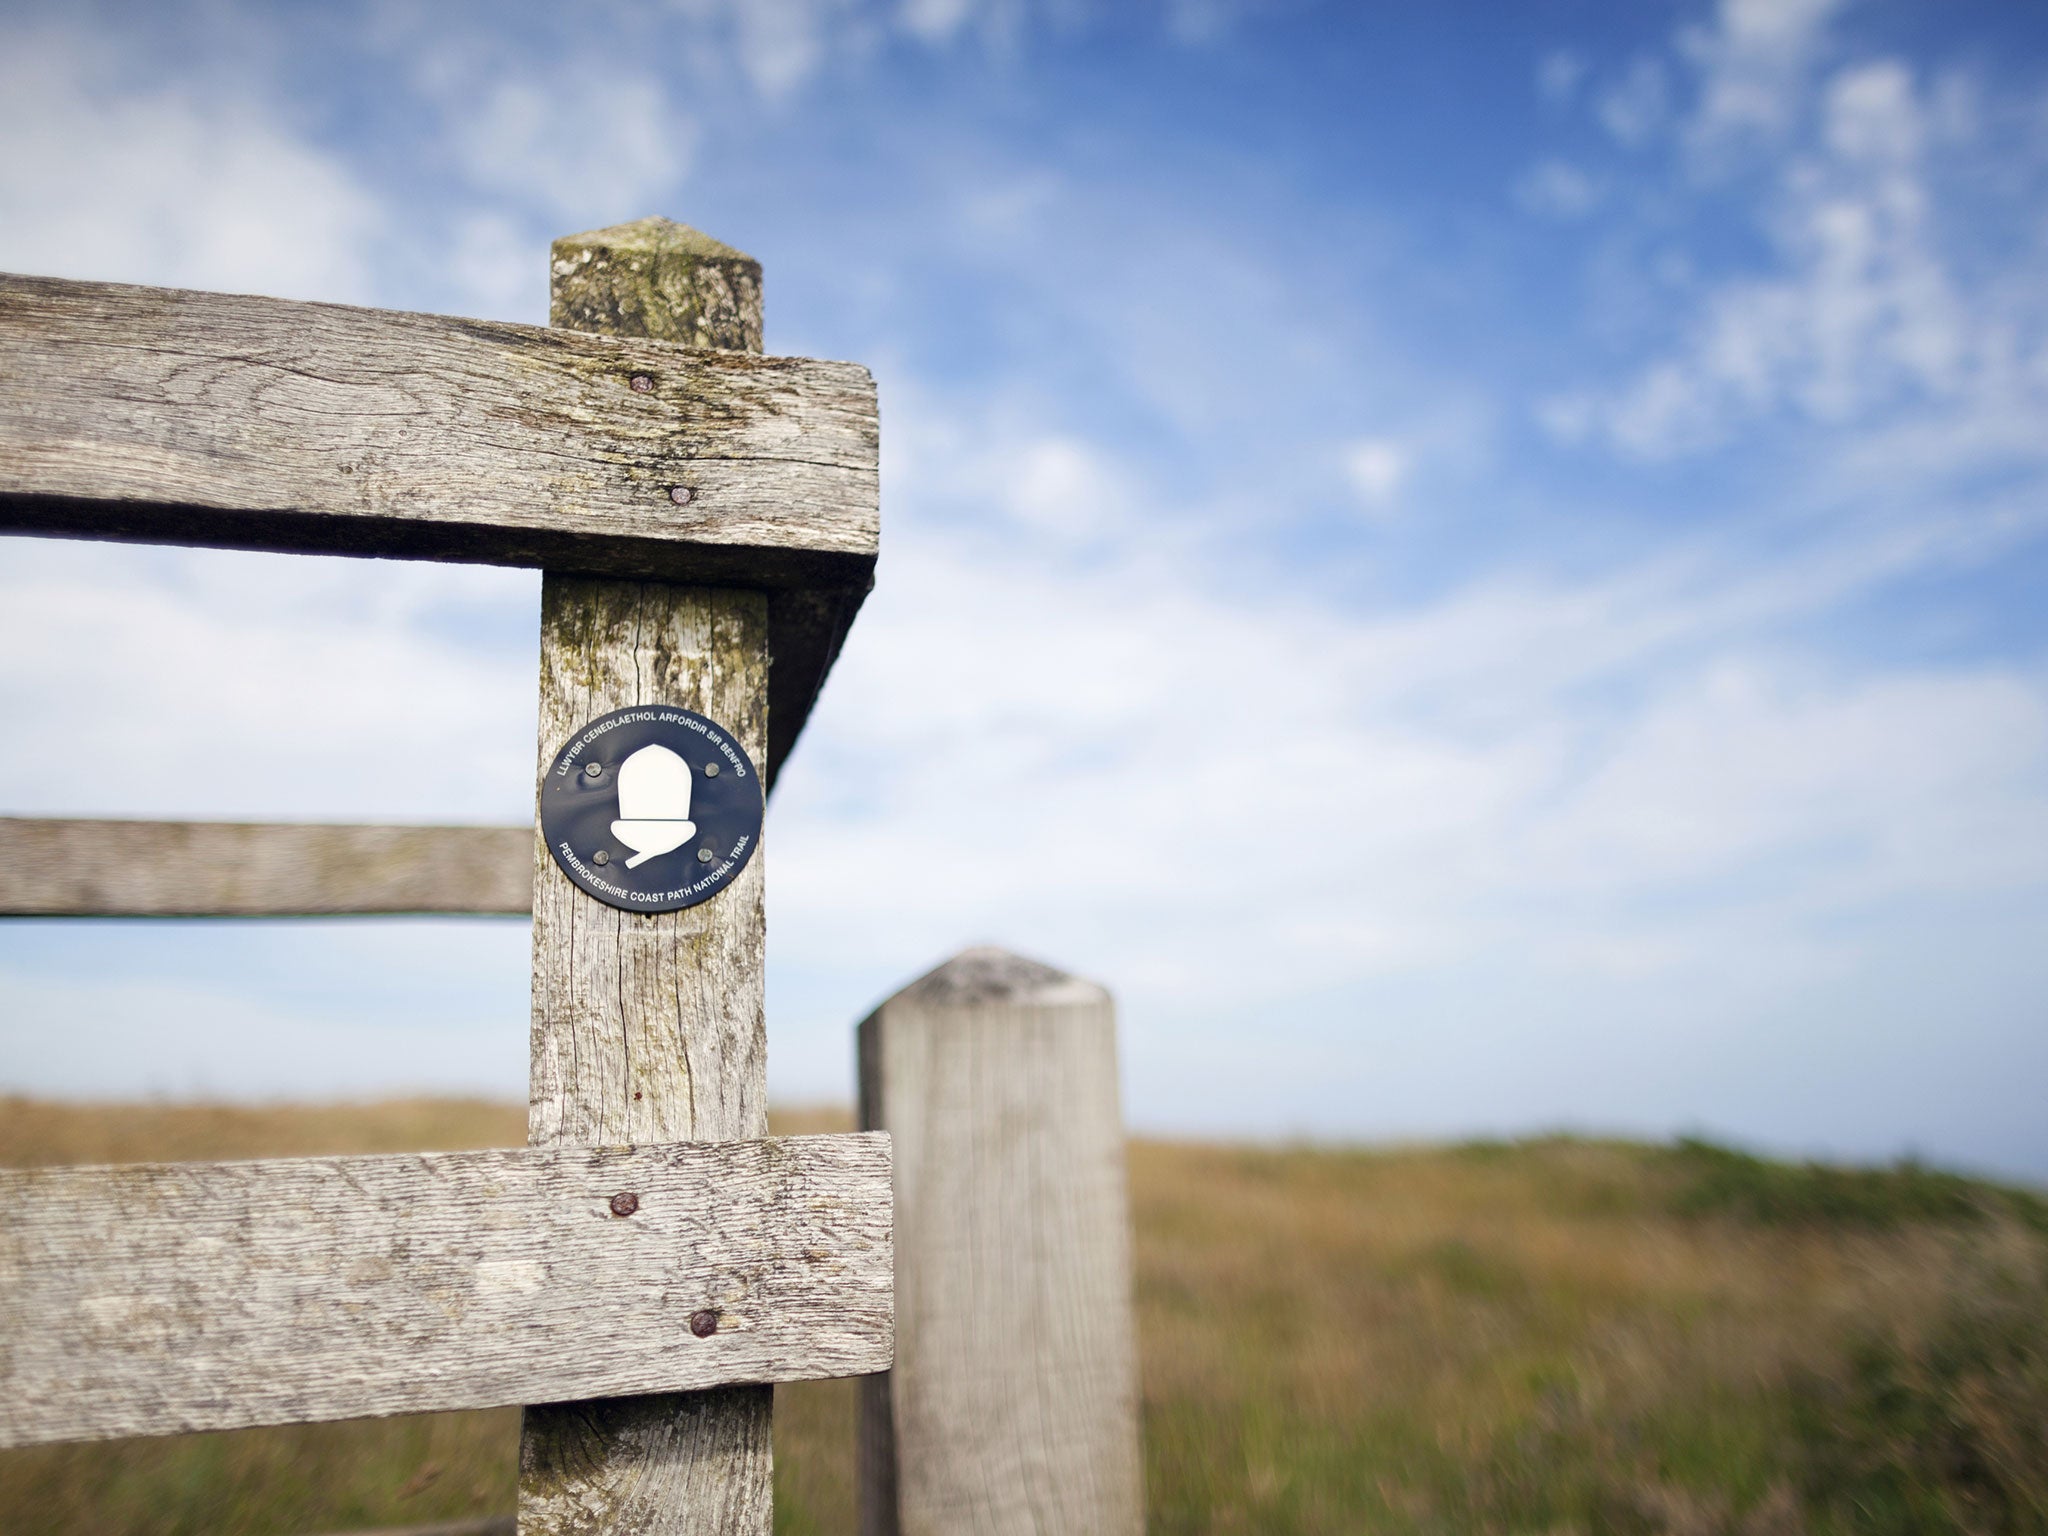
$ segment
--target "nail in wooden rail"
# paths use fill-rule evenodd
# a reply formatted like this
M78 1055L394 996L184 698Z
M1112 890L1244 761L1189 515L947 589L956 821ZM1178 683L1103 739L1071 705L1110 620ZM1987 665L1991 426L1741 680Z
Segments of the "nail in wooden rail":
M1144 1524L1123 1133L1119 1114L1113 1002L1102 988L997 949L971 949L894 995L858 1028L862 1127L892 1133L896 1201L897 1347L894 1371L861 1383L861 1531L867 1536L1137 1536Z

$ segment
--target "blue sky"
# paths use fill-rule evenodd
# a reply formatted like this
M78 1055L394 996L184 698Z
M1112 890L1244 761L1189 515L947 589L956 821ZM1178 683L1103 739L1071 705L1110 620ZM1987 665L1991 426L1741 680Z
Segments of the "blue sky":
M778 793L769 823L771 1088L784 1100L848 1097L851 1024L877 997L966 942L1003 942L1107 982L1122 1002L1127 1112L1151 1131L1382 1138L1578 1127L1658 1134L1697 1128L1781 1149L1941 1158L2048 1176L2048 429L2048 10L2021 5L1841 0L1465 5L848 3L48 7L0 6L0 268L544 320L547 239L657 211L694 223L765 262L769 350L864 361L883 392L885 533L880 582ZM509 822L530 812L537 579L530 573L0 540L0 710L20 728L0 763L0 805L16 812ZM316 924L15 924L0 930L0 1083L45 1092L339 1096L412 1088L522 1091L526 929L522 923L423 921Z

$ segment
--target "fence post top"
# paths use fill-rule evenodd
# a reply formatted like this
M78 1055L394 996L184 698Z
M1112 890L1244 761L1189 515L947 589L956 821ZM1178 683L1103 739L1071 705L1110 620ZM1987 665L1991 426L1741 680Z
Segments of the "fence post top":
M648 218L556 239L551 246L551 326L757 353L763 351L762 269L759 261L692 228L662 217Z
M1028 1006L1108 1006L1113 1000L1105 987L995 946L975 946L965 949L897 992L884 1004L885 1008L900 1004L928 1008L957 1009L990 1004Z
M754 258L690 226L659 216L651 216L600 229L562 236L553 242L556 257L582 250L632 251L654 255L691 257L700 260L738 261L753 266L758 272L759 264Z

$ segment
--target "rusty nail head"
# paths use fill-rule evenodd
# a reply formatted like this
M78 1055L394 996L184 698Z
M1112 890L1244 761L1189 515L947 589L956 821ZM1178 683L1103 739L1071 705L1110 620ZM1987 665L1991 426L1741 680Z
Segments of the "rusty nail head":
M630 386L634 392L645 393L651 392L654 387L654 380L647 374L636 374L631 377Z
M639 1202L636 1194L632 1192L620 1192L611 1197L609 1204L612 1215L619 1217L629 1217L636 1213L639 1207Z
M641 1100L643 1096L641 1091L636 1090L633 1095L634 1100L637 1101Z
M693 1335L699 1338L711 1337L718 1329L718 1318L716 1312L707 1309L693 1312L689 1320L689 1326Z
M693 492L690 487L682 485L672 486L669 495L671 501L678 505L687 505L693 498Z

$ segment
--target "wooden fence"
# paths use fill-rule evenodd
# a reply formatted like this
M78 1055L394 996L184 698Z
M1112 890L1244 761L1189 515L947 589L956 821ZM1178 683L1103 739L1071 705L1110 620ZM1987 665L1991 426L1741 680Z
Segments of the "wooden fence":
M572 886L532 828L328 826L0 818L0 915L256 916L424 912L533 913L530 1147L512 1151L42 1170L0 1176L0 1446L521 1403L520 1531L750 1534L770 1530L770 1382L864 1374L860 1433L863 1536L1135 1536L1143 1527L1137 1371L1113 1008L1102 988L997 950L969 950L890 998L858 1030L862 1134L766 1139L761 857L712 902L659 916L615 910ZM761 358L759 266L682 226L652 220L556 242L551 329L32 278L0 277L0 531L541 566L540 760L591 719L638 704L679 704L730 724L773 783L870 582L877 537L875 403L868 376L850 365Z
M880 1134L766 1140L761 856L709 902L661 915L615 910L575 888L531 830L10 821L0 823L0 910L14 915L533 911L531 1146L521 1151L32 1171L0 1175L0 1445L525 1402L519 1525L525 1532L768 1532L771 1382L883 1370L893 1357L889 1140ZM773 784L870 582L877 541L877 434L873 383L854 365L761 357L759 265L681 226L651 219L555 243L552 329L31 277L0 277L0 531L541 567L540 763L581 724L634 704L678 704L726 723Z

